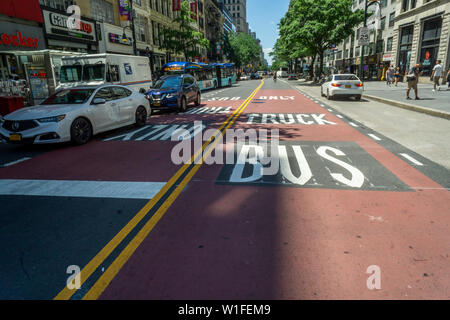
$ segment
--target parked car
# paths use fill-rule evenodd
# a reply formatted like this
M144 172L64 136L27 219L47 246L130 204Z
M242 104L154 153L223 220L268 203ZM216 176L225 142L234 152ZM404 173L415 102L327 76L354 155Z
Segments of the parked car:
M248 75L244 74L243 73L240 77L240 80L249 80L250 77Z
M41 144L71 141L78 145L86 143L96 134L106 131L133 124L140 126L145 125L148 117L151 113L150 104L143 94L137 92L125 86L113 85L101 85L99 86L84 86L60 90L45 100L39 105L18 110L7 115L0 121L0 138L10 143L28 143Z
M181 74L179 75L169 75L161 77L150 90L146 93L146 97L150 102L152 110L173 109L184 112L188 109L188 104L192 102L197 106L201 104L201 94L199 86L193 76L189 74Z
M291 73L290 75L289 73L288 80L298 80L298 78L296 74Z
M355 97L356 100L360 100L363 93L363 84L361 80L357 76L353 74L337 74L335 75L330 75L321 86L321 95L326 97L330 100L337 96Z
M251 73L250 79L262 79L262 76L258 73L253 73L252 75Z

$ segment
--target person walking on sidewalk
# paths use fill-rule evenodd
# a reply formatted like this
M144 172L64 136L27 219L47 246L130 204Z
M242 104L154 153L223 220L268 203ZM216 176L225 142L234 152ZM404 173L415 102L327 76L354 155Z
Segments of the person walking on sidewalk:
M449 90L450 88L450 67L446 76L447 84L448 82L448 89L446 90Z
M400 79L401 73L400 67L397 67L394 74L394 78L395 86L397 86Z
M439 82L443 72L443 68L441 64L441 60L437 60L436 64L433 69L431 76L431 79L434 83L433 90L431 91L435 92L437 87L438 92L439 90L440 92L440 82Z
M390 68L389 67L386 71L385 75L386 79L386 83L389 87L391 85L392 79L392 69Z
M421 69L421 64L419 63L410 69L410 70L406 77L407 77L408 87L406 93L408 101L410 99L409 94L411 89L414 89L415 95L415 99L417 100L421 100L418 96L418 78L423 72Z

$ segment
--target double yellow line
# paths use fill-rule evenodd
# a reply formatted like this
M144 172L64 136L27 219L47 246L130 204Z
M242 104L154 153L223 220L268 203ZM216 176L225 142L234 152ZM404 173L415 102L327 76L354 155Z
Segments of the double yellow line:
M163 196L167 195L170 190L184 173L188 172L178 185L161 205L154 214L122 251L89 290L82 299L97 299L106 288L142 242L159 221L200 167L204 158L208 156L217 144L223 140L219 138L222 138L228 128L233 124L257 93L264 83L263 79L261 83L233 114L228 117L218 130L216 134L207 141L202 146L191 158L190 162L183 165L158 193L155 197L150 200L114 237L80 272L80 280L81 286L119 245L158 202ZM54 299L59 300L69 300L77 290L72 290L65 286ZM202 154L201 161L192 164Z

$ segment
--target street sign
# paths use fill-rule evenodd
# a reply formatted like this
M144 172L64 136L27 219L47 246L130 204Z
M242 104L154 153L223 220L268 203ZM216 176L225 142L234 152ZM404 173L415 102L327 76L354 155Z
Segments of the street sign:
M363 45L369 45L370 41L370 32L368 28L366 27L362 27L360 30L360 34L358 40L358 45L362 46Z

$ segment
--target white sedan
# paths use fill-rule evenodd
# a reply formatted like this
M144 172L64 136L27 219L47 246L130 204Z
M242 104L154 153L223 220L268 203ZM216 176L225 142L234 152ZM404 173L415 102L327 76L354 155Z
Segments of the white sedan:
M75 144L80 145L88 142L92 136L98 133L133 124L140 126L144 126L151 112L150 105L144 95L124 86L114 85L102 85L94 87L77 87L58 91L39 105L18 110L7 115L0 121L0 138L10 143L28 143L41 144L71 141Z
M334 75L330 75L326 80L321 86L321 95L326 97L330 100L337 96L355 97L356 100L360 100L363 93L363 84L357 76L353 74L336 74Z

